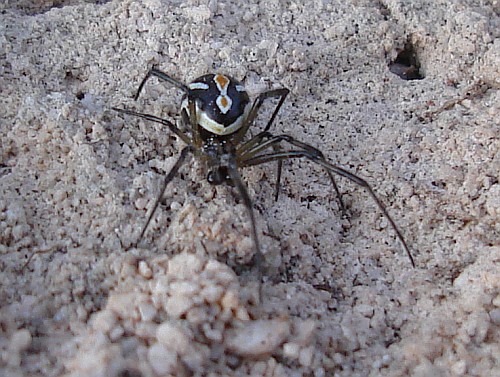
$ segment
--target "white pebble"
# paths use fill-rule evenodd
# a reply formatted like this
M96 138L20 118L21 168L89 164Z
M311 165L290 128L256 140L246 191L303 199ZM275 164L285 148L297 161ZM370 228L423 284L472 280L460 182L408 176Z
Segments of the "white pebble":
M498 296L497 294L493 300L492 299L492 304L496 307L500 307L500 294L498 294Z
M181 204L179 202L175 201L173 201L170 205L170 210L174 212L180 210L181 208Z
M239 304L238 296L237 296L236 292L232 291L227 291L224 295L221 301L222 310L225 311L230 311L237 308Z
M202 259L192 254L183 253L174 256L168 263L168 274L174 276L179 279L191 279L195 276L200 274L199 273L202 269Z
M246 323L240 328L233 329L228 331L225 341L227 347L232 351L240 356L247 357L257 357L272 353L279 345L283 343L290 334L290 325L287 321L276 319L278 320L259 320Z
M195 347L193 347L192 351L182 356L182 361L190 370L194 372L198 372L198 375L205 375L201 372L206 372L206 361L210 356L210 347L196 343L195 342Z
M283 350L284 356L293 359L297 359L299 356L300 351L300 347L297 343L289 342L290 343L285 343L283 346Z
M167 348L179 354L185 354L189 350L190 338L187 336L182 328L170 322L165 322L157 327L156 336L157 340Z
M387 366L393 361L392 355L386 354L382 356L382 366L386 367Z
M324 368L320 367L314 370L314 377L322 377L326 376L326 373Z
M298 323L295 330L296 334L294 341L302 346L306 346L310 344L314 336L316 328L316 322L313 320L305 320L305 321Z
M235 314L235 318L240 320L242 321L246 321L250 320L250 316L247 311L244 307L238 307Z
M200 6L196 6L190 7L185 8L184 12L187 17L191 19L197 23L201 23L210 19L211 16L211 12L207 5L201 5Z
M307 367L311 367L314 353L314 349L313 346L311 346L301 350L299 356L299 362L302 366Z
M218 343L222 341L223 337L223 335L221 329L216 328L212 328L209 323L206 323L202 325L203 332L206 338L214 342Z
M121 338L124 333L124 331L123 327L119 326L117 326L111 330L109 334L109 337L111 341L115 342Z
M454 374L452 375L460 376L464 376L467 371L467 365L465 360L459 360L451 366L451 372Z
M156 308L151 304L147 303L140 303L138 306L139 312L142 320L145 321L152 321L155 316L156 316L157 312Z
M219 286L210 285L201 290L200 295L200 297L210 303L214 303L219 300L223 293L223 288Z
M137 198L134 204L135 204L136 209L141 210L145 209L148 203L148 202L147 198Z
M164 375L171 373L173 373L177 370L178 358L175 352L171 352L161 344L156 343L150 347L148 351L148 360L151 366L157 374Z
M168 314L174 318L178 318L184 314L193 306L193 302L190 298L183 296L173 296L168 299L166 304L165 309Z
M20 240L24 235L25 234L23 225L17 225L12 228L12 235L15 240Z
M495 325L500 326L500 309L494 309L489 312L489 316L491 320Z
M112 312L107 310L99 312L98 313L94 315L92 324L94 329L101 332L106 333L108 333L114 327L116 322L116 318Z
M22 351L26 349L30 346L32 339L30 332L26 329L23 329L16 331L12 336L10 344L10 349L18 352Z
M152 322L138 322L135 327L135 335L140 338L146 339L153 338L156 336L156 332L158 327L158 325Z
M116 293L118 294L113 294L109 296L108 302L107 309L118 315L116 316L125 318L130 317L130 310L131 306L137 298L137 294L133 293Z
M145 261L140 261L138 266L138 270L140 275L147 279L149 279L151 278L153 274L151 269Z
M209 260L206 265L204 272L214 276L218 283L226 286L237 281L237 277L233 270L232 270L227 266L217 261L213 260Z
M196 295L199 291L201 287L197 284L193 282L189 281L178 281L176 282L172 282L170 285L170 290L174 295L181 296L192 296Z
M189 323L195 326L200 324L208 320L208 314L206 310L201 308L202 307L195 307L190 309L187 313L186 318Z
M360 304L355 307L355 310L363 316L369 318L373 317L374 313L374 309L372 306L365 304Z

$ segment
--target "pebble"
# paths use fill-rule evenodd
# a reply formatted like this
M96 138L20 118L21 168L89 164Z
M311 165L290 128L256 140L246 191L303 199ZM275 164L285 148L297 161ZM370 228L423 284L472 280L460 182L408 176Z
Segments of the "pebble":
M107 333L112 330L112 329L115 325L116 321L116 318L114 314L110 311L106 310L98 313L93 316L93 328L98 331L105 333Z
M151 304L147 303L141 303L139 304L138 305L138 309L142 320L145 321L152 321L156 315L157 311L155 307Z
M294 341L302 346L310 344L315 333L316 327L316 322L313 320L305 320L296 325L295 329L296 335Z
M147 279L150 279L153 275L153 273L151 269L145 261L140 261L138 266L138 270L140 275Z
M500 309L494 309L489 312L489 316L491 320L496 326L500 326Z
M258 320L246 323L240 328L229 330L226 336L226 346L237 355L245 357L258 357L271 354L275 349L285 341L290 334L290 324L286 321L279 319L274 320Z
M200 295L203 299L210 303L214 303L220 299L223 293L223 287L211 285L206 287L201 290Z
M160 343L170 350L175 352L178 354L186 354L190 348L191 339L187 336L182 328L170 322L165 322L158 326L156 333L156 337L159 343Z
M193 296L199 293L200 287L199 285L191 281L178 281L176 282L172 282L170 286L170 290L174 295L179 296Z
M236 292L232 291L227 291L224 295L221 301L221 303L223 311L230 311L237 308L239 303L239 301Z
M283 350L284 356L293 359L297 359L299 356L300 351L300 347L301 346L296 343L290 342L289 343L285 343L283 346Z
M159 343L155 343L149 348L147 356L149 362L151 366L157 374L162 375L173 374L177 370L178 358L175 352L171 352L163 345Z
M10 343L10 349L18 352L26 350L31 344L32 338L31 333L26 329L22 329L17 331L12 335L12 337Z
M189 280L198 275L202 269L203 265L202 260L198 257L192 254L183 253L175 256L168 262L168 274L174 276L180 280Z
M124 331L123 327L119 326L116 326L110 331L109 336L110 340L114 342L115 342L120 339L123 335L125 331Z
M166 311L171 317L175 318L179 318L189 310L193 305L193 300L187 297L183 296L176 296L169 297L165 306Z
M312 364L314 353L314 347L310 346L305 348L304 348L300 351L299 358L299 362L302 366L306 367L310 367Z

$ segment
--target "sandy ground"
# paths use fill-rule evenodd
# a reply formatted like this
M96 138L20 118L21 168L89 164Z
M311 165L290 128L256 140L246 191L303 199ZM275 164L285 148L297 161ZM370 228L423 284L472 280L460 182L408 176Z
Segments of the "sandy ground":
M500 376L499 214L500 5L498 1L363 0L350 2L333 0L301 2L272 0L236 5L228 1L117 1L99 2L63 1L3 1L0 7L0 122L0 376L9 376L441 376ZM140 248L132 247L160 186L162 176L173 164L183 144L164 127L111 111L112 106L132 108L174 120L178 119L180 92L152 78L137 103L131 98L148 69L154 65L185 83L207 72L223 72L242 80L252 96L270 88L288 87L291 91L272 132L286 133L319 147L330 160L367 179L390 211L410 245L417 267L413 269L399 242L369 196L359 187L338 177L349 213L344 219L324 171L299 159L286 164L280 200L273 201L275 166L267 163L242 172L254 202L259 234L266 260L262 303L257 300L257 285L249 264L254 252L246 210L232 188L209 186L201 165L189 161L169 188ZM388 66L405 47L414 49L424 79L407 81L390 72ZM261 127L273 108L266 106L255 127Z

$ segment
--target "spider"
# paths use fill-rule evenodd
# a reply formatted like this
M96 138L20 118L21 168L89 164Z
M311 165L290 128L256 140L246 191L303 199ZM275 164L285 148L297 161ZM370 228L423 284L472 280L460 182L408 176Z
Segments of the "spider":
M260 281L263 258L257 233L252 201L239 173L240 168L258 165L273 161L278 162L277 177L274 199L278 199L283 160L305 158L322 167L327 173L339 200L341 210L345 208L333 174L341 176L364 188L372 198L393 229L407 254L413 267L415 266L413 257L400 231L382 203L371 187L365 180L341 167L327 161L321 151L286 134L274 135L269 131L277 115L289 92L286 87L262 92L252 103L243 85L232 77L221 74L207 74L197 78L187 85L152 67L140 84L134 98L136 101L148 79L154 76L178 88L184 93L181 106L182 128L178 127L168 120L144 113L113 107L116 111L162 124L181 139L186 145L181 151L177 160L166 176L136 243L141 241L156 211L167 186L177 174L189 155L193 155L203 162L206 169L208 182L213 185L225 183L235 186L247 210L251 225L251 234L255 248L254 263L258 271ZM253 124L264 101L272 98L279 100L265 128L254 136L244 139ZM282 143L287 143L290 148L284 148Z

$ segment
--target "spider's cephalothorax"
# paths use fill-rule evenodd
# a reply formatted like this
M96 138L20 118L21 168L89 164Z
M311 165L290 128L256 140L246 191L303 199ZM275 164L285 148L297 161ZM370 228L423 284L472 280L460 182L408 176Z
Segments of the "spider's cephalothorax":
M141 83L135 96L136 100L149 77L154 76L175 86L184 92L181 108L184 129L179 128L168 120L151 115L124 109L112 108L117 111L163 124L187 144L182 150L177 161L164 179L162 187L137 241L141 240L157 208L167 186L177 173L187 158L188 154L192 154L205 164L208 182L215 185L226 182L236 187L247 209L252 227L252 236L255 247L255 263L260 274L263 259L257 234L252 203L238 170L245 167L258 165L277 160L278 166L275 199L278 199L282 165L283 160L298 158L305 158L325 169L339 200L340 206L344 211L344 205L333 175L337 174L364 188L368 192L392 227L403 246L414 267L414 261L409 249L401 233L383 205L367 182L358 176L326 160L322 152L315 147L297 140L286 134L274 135L269 132L275 118L289 92L284 88L263 92L251 103L248 95L241 83L228 76L220 74L208 74L200 77L186 85L158 70L153 68L148 73ZM254 136L245 138L249 127L253 124L263 102L271 97L279 100L265 128Z

